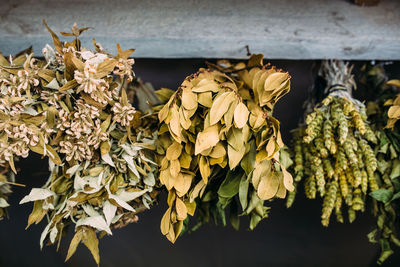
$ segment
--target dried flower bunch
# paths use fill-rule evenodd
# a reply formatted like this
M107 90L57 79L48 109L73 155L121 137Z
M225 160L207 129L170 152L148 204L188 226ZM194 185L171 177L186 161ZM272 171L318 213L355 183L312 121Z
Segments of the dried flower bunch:
M47 118L48 110L48 106L41 101L39 94L40 82L40 77L46 75L43 69L45 62L41 62L33 58L31 53L31 49L27 49L14 57L10 56L9 61L0 54L0 158L1 180L0 190L1 194L0 202L0 220L6 213L5 208L8 206L7 197L11 192L10 184L14 184L14 176L17 172L15 163L20 157L27 158L30 151L49 156L54 163L60 164L61 162L57 154L50 144L50 135L54 132Z
M374 173L377 167L377 161L373 150L369 144L377 144L377 139L368 122L365 107L362 103L352 98L350 90L356 86L351 72L352 68L341 61L323 61L319 75L324 78L327 83L325 93L329 95L320 103L316 105L313 112L309 113L306 118L307 127L300 127L293 137L294 141L294 170L296 187L304 177L304 185L306 197L312 199L316 198L317 192L323 199L321 222L324 226L328 226L331 215L334 209L338 222L343 222L342 209L343 203L348 206L349 222L355 221L356 211L364 211L367 193L379 189ZM287 207L291 206L293 202L295 191L288 198Z
M218 197L223 208L238 198L244 213L250 216L251 223L250 227L254 228L257 223L268 214L268 208L264 206L264 201L277 197L284 198L287 190L293 190L292 177L281 164L279 160L279 151L283 144L281 139L279 121L272 116L274 104L290 90L290 76L285 72L263 64L263 55L253 55L247 63L232 64L227 61L221 61L207 69L202 69L186 78L176 92L164 91L165 96L172 95L158 114L161 125L159 131L160 152L164 151L165 155L160 162L160 182L169 190L168 201L169 207L161 220L161 231L171 242L175 241L181 232L186 218L194 214L196 205L207 197L206 191L214 182L218 184Z
M30 150L48 156L51 174L46 184L41 188L34 188L20 203L34 201L34 206L27 225L40 222L45 216L50 220L44 230L40 242L42 247L45 240L52 244L59 243L68 225L75 224L75 235L71 242L67 257L71 257L80 242L84 243L90 250L96 262L99 263L98 241L97 235L112 234L111 229L122 227L127 224L138 220L136 213L151 207L158 193L156 177L158 168L155 162L155 140L157 136L156 117L151 114L141 118L141 113L129 103L126 89L133 80L132 65L135 61L129 58L134 49L123 51L117 43L118 55L113 56L102 49L101 45L93 41L96 51L86 50L77 37L88 28L79 29L74 25L71 33L60 33L64 36L74 36L73 42L61 42L55 33L44 23L52 36L55 50L48 45L42 50L46 61L34 59L32 54L28 55L24 54L10 62L1 57L1 85L0 128L2 126L0 164L5 171L9 167L15 172L13 157L26 157ZM9 193L3 183L0 188L2 209L7 204L3 195Z
M373 66L365 65L362 69L362 75L358 82L358 87L361 87L373 100L367 102L367 114L372 128L377 136L378 142L374 150L377 160L377 169L375 176L380 189L370 193L373 201L372 211L377 220L376 226L368 235L370 242L375 243L379 242L381 249L381 254L378 260L378 264L382 263L395 252L391 248L391 243L400 247L400 240L398 239L397 226L400 203L400 162L399 158L400 150L400 138L395 129L392 130L384 129L386 124L394 118L388 118L387 108L384 105L388 98L392 98L396 93L389 85L393 84L392 80L386 84L387 78L385 72L382 66L378 65Z

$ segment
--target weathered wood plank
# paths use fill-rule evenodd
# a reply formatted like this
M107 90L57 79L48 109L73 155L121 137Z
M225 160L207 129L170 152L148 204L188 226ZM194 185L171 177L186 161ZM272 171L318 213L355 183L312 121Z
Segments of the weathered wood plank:
M52 40L40 22L45 19L55 32L68 30L74 21L80 26L90 26L94 28L83 35L84 45L91 46L91 38L95 37L105 48L115 52L114 46L117 41L125 48L132 47L136 48L135 57L182 58L188 57L229 58L242 58L247 56L245 46L249 45L251 52L265 54L268 59L314 59L329 58L352 59L400 59L400 0L384 0L376 7L360 7L344 0L239 0L206 0L202 1L156 0L147 1L131 0L91 0L87 1L67 0L48 1L40 0L0 1L0 50L5 54L15 53L32 44L37 55L45 44Z

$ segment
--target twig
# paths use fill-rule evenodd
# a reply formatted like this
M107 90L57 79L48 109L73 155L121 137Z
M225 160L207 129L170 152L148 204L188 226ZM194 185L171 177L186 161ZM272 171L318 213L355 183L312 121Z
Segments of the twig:
M7 181L0 181L7 184L23 187L26 187L26 185L18 183Z

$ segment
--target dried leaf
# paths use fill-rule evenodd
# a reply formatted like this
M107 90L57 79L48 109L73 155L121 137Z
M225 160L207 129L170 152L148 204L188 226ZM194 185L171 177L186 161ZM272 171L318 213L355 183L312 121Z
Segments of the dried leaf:
M213 125L220 121L223 116L227 111L231 103L235 98L235 93L233 92L225 92L218 96L214 99L213 104L210 110L210 125Z
M214 125L207 128L202 132L198 133L196 140L195 147L195 155L197 155L206 150L213 147L219 142L219 138L218 127L217 125Z
M239 102L239 103L236 107L234 113L234 121L237 127L239 128L243 128L246 123L247 123L249 115L249 112L246 106L246 105L241 102Z
M279 173L277 172L273 172L269 174L271 175L266 175L261 177L260 182L257 189L257 193L261 200L267 200L273 198L276 194L278 190L280 182L279 179Z

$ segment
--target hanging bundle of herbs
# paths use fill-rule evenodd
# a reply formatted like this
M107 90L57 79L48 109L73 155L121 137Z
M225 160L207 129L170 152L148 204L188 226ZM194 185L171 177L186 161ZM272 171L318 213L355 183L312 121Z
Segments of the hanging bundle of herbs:
M294 136L294 163L295 183L297 184L303 181L306 197L312 199L316 198L318 194L323 200L321 222L324 226L328 226L331 215L334 211L339 222L343 222L342 210L343 206L347 205L349 221L353 222L356 217L356 211L364 211L366 198L368 193L379 189L374 173L377 168L377 161L371 144L377 144L377 138L368 124L365 106L351 96L351 92L355 85L350 66L341 61L323 61L319 74L326 82L324 92L327 96L314 107L314 111L308 114L305 121L306 126L298 129ZM294 195L288 197L288 206L292 206Z
M378 143L374 150L377 160L377 169L375 176L379 185L379 190L369 193L373 199L373 206L372 211L377 220L376 226L368 235L369 240L374 243L380 242L381 250L381 254L378 260L379 265L385 261L390 255L394 253L391 247L391 243L400 247L400 241L397 234L399 222L398 216L399 212L400 184L400 162L399 158L400 152L400 135L394 127L396 115L393 111L393 107L387 108L384 104L393 104L395 107L394 101L387 100L396 97L396 91L389 85L396 85L396 80L387 82L387 78L382 65L365 65L362 69L362 75L359 80L358 85L368 96L367 109L368 118L375 133L378 139ZM393 130L385 129L385 125Z
M156 116L149 114L142 117L141 113L132 106L128 99L126 88L130 88L133 78L132 65L135 61L129 58L134 49L123 51L117 43L118 54L114 56L104 51L100 44L93 41L95 52L82 47L78 36L89 28L78 29L75 24L70 33L61 32L63 36L73 36L73 42L61 42L55 33L44 23L52 36L55 49L47 45L43 50L45 61L34 59L32 54L28 55L24 54L9 63L1 59L2 90L1 123L2 130L1 139L1 164L7 163L14 172L13 155L26 157L31 150L49 157L50 178L42 188L34 188L20 203L34 202L33 210L28 219L28 227L34 223L39 223L44 217L48 218L48 223L42 234L40 242L41 246L47 241L58 246L69 225L75 225L75 235L72 240L68 252L67 259L72 256L80 242L84 243L90 250L96 262L99 264L98 235L112 234L111 229L121 227L138 220L137 213L149 208L154 202L158 193L156 180L158 167L155 161L155 140L157 136ZM8 192L2 188L1 194Z
M159 131L160 151L165 151L165 156L160 163L160 182L169 190L168 201L169 207L161 220L161 231L173 243L181 232L187 215L194 215L197 203L204 203L213 193L207 194L217 189L219 209L223 210L226 206L238 200L244 213L250 216L250 228L254 228L260 220L268 216L268 207L264 206L265 201L277 197L284 198L287 190L292 190L292 178L279 161L279 151L283 144L281 139L279 121L272 116L274 105L290 89L290 76L286 73L262 63L262 55L253 55L247 63L232 64L226 61L221 61L207 69L202 69L186 78L176 92L172 93L168 101L158 114L161 125Z

